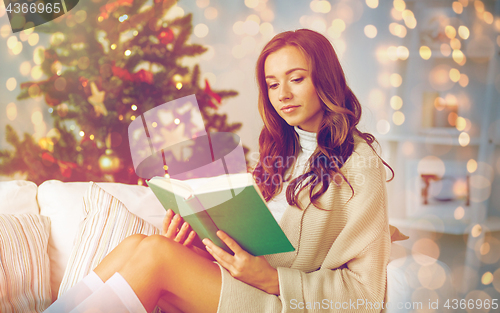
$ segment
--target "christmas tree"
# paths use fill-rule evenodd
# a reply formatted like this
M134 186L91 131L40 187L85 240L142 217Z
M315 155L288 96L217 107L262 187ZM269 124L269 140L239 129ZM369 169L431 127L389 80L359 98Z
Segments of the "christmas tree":
M43 138L37 141L27 134L21 139L11 126L7 126L7 141L14 146L14 151L0 150L0 173L7 175L22 173L27 174L27 179L39 184L48 179L56 179L64 181L111 181L127 183L143 183L134 173L127 134L128 124L143 113L166 102L195 93L207 132L235 132L241 127L240 123L228 124L226 115L216 112L223 98L237 95L235 91L212 91L208 81L204 81L200 87L200 71L198 65L191 67L182 65L182 58L201 55L206 49L200 45L187 43L192 30L192 15L172 14L177 9L175 0L121 0L106 2L102 0L81 1L76 8L52 22L36 27L37 31L51 34L50 46L38 56L43 60L41 66L47 80L23 83L18 100L43 96L54 119L54 128Z

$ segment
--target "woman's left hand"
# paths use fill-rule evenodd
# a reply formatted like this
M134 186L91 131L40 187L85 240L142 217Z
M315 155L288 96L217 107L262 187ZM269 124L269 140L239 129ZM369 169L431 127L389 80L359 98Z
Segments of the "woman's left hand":
M232 276L248 284L271 294L279 295L279 282L277 270L271 266L263 256L256 257L243 250L235 241L224 232L219 230L216 235L234 252L234 256L228 253L214 244L207 238L203 239L203 242L206 246L207 251L214 257L216 261L229 271Z

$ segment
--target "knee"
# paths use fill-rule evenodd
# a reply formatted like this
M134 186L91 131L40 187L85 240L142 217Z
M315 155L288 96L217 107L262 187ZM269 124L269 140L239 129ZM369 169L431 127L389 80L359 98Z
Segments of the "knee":
M166 258L170 255L172 250L177 243L171 239L165 237L161 235L152 235L142 239L139 245L139 249L141 254L146 255L152 260L157 259L161 262L164 262Z
M132 247L136 247L148 236L141 234L136 234L129 236L122 241L122 244Z

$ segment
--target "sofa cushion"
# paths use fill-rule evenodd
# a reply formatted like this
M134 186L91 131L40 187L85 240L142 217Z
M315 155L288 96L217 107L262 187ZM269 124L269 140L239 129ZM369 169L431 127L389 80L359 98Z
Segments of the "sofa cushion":
M50 275L50 266L47 248L49 233L50 220L37 214L0 214L0 312L6 313L11 312L42 312L51 304Z
M61 295L84 277L98 265L106 255L124 239L131 235L139 233L147 235L158 234L160 230L133 214L129 212L125 205L103 189L98 185L91 182L83 201L83 206L85 218L78 229L74 244L64 276L59 289L59 295Z
M15 180L13 181L4 181L0 182L0 214L39 214L39 209L36 199L37 193L37 187L35 183L21 180Z
M49 253L51 264L51 285L53 298L56 298L65 269L68 262L75 238L76 233L85 216L82 208L84 195L89 186L89 182L76 182L66 183L55 180L51 180L43 183L38 187L38 203L40 207L40 214L51 218L51 235L49 241ZM115 183L96 183L102 188L108 192L121 202L134 214L154 225L160 229L165 211L157 199L148 187Z

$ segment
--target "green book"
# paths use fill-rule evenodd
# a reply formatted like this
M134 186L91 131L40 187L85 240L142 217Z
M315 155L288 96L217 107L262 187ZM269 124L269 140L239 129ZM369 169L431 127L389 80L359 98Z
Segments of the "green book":
M200 239L209 238L212 242L231 254L232 252L218 237L216 233L219 229L225 232L231 237L246 251L255 256L287 252L295 250L269 210L251 174L246 173L217 176L213 178L204 178L182 181L170 178L155 177L146 182L166 210L171 209L176 213L180 214L198 235ZM206 249L199 239L194 244L203 249Z

